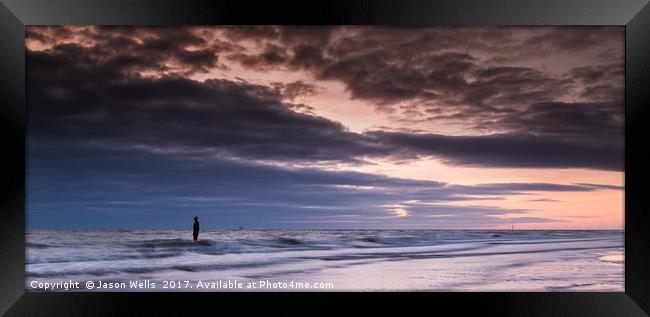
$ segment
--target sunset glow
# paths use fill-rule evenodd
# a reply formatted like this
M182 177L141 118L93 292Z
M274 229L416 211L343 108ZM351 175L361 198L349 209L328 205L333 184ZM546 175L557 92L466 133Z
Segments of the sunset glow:
M576 229L624 229L623 117L624 113L624 27L277 27L273 26L169 27L32 26L26 27L28 108L28 219L33 227L174 227L177 219L197 215L218 227L383 228Z

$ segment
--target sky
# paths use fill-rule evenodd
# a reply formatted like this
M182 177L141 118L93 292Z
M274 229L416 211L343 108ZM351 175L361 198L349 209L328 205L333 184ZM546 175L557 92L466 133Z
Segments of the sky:
M624 229L624 27L452 27L290 26L148 27L100 26L26 26L27 109L27 228L122 229L188 228L197 215L203 228L284 228L525 229Z

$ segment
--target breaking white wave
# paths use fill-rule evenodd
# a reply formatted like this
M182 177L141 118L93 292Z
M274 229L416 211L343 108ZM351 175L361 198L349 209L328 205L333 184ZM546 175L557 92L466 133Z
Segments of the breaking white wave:
M284 280L308 280L334 283L336 290L529 291L533 290L552 291L623 291L623 231L545 231L389 230L217 230L201 232L199 242L192 241L191 232L174 230L30 230L27 237L27 282L34 280L45 281L100 279L106 281L123 281L139 279L175 279L195 281L205 279L236 279L242 281L259 279Z

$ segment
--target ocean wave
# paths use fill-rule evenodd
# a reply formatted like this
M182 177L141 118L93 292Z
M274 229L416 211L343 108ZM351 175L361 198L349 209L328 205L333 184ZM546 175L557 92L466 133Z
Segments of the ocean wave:
M345 270L353 265L394 265L395 261L419 263L429 263L437 265L441 263L479 263L503 270L523 269L547 260L550 266L557 259L556 255L565 252L573 256L578 253L592 255L593 260L609 268L616 268L624 263L616 256L623 247L623 233L607 231L596 232L584 231L568 232L468 231L400 230L282 230L203 231L199 241L180 238L187 236L187 231L164 230L154 231L123 231L36 231L27 237L27 261L26 272L28 277L53 278L100 276L104 279L113 278L160 276L197 276L204 277L225 276L276 276L280 274L312 274L329 269ZM505 263L491 264L492 259L508 259Z
M379 243L381 242L380 238L373 236L369 236L367 237L363 237L357 240L359 240L360 241L374 243Z
M27 248L42 249L53 247L53 246L49 244L41 243L27 242L26 245Z
M278 242L282 244L294 245L298 245L303 244L303 241L298 240L298 239L283 237L279 237L275 240Z
M217 243L213 240L203 239L196 241L181 239L175 238L177 239L157 239L147 240L136 242L130 242L124 243L128 246L144 248L163 248L186 247L194 247L209 246L213 246Z

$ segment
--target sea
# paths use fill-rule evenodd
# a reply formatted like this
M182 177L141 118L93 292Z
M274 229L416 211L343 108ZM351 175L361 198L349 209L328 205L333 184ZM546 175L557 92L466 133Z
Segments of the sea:
M624 292L624 232L618 230L265 230L242 229L238 230L204 230L194 242L190 230L28 230L26 240L26 290L40 292L150 292L154 292L309 291L430 291L471 292L475 291L512 292L544 291L551 292Z

